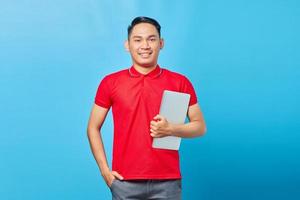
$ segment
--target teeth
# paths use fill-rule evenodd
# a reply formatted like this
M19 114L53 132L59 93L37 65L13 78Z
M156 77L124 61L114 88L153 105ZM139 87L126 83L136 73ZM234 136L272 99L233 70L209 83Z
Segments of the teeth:
M143 57L148 57L152 54L150 53L139 53L139 55L141 55Z
M142 55L149 55L151 53L139 53Z

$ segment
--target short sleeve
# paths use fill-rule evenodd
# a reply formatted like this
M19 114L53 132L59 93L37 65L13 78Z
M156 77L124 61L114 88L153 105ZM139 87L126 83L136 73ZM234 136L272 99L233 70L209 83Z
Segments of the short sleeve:
M197 103L197 98L196 93L192 84L189 80L188 78L184 77L183 85L182 88L182 92L190 94L190 99L189 106L191 106Z
M97 92L95 98L95 104L102 107L106 108L110 108L111 104L112 104L111 99L110 93L111 89L110 91L108 80L109 81L107 77L105 77L100 83L98 87Z

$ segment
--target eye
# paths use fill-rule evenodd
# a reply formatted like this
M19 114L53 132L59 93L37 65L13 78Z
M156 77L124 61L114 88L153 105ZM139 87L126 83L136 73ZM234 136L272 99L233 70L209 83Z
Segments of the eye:
M150 38L151 43L152 42L155 42L156 40L156 38Z
M134 39L134 42L140 42L142 40L138 39Z

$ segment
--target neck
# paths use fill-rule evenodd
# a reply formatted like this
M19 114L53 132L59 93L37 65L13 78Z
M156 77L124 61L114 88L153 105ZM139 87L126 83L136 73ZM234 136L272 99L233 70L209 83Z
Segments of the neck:
M142 67L137 65L133 65L133 66L139 73L144 74L148 74L149 73L156 68L157 64L153 65L155 66L147 67Z

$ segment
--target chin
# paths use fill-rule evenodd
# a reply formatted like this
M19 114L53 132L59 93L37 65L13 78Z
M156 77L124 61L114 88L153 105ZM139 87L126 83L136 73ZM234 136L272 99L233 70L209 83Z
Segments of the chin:
M152 66L157 65L155 63L157 62L150 61L152 62L148 62L144 61L145 62L141 61L143 62L136 62L139 66L147 68L154 67Z
M140 63L139 65L142 67L146 68L150 68L154 66L156 64L152 63Z

